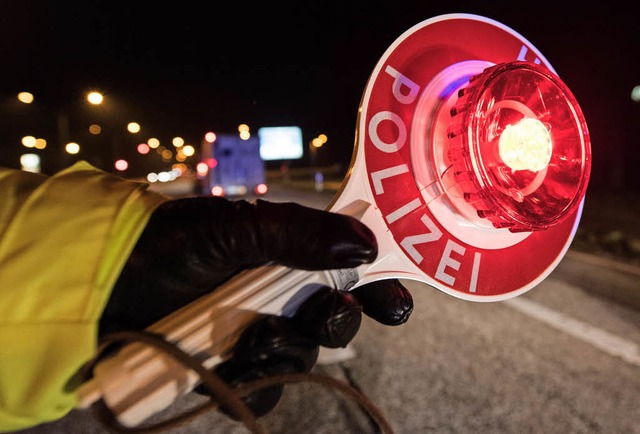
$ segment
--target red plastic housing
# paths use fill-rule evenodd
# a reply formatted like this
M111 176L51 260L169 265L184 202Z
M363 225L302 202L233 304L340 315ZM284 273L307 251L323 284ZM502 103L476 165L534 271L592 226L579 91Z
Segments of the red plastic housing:
M585 119L575 98L566 85L551 71L533 63L517 61L496 65L471 78L467 87L459 90L457 101L451 110L452 122L448 132L449 148L447 152L457 184L467 202L473 205L480 217L488 219L495 228L507 228L514 232L543 230L564 220L579 206L587 188L591 164L591 151L589 135Z

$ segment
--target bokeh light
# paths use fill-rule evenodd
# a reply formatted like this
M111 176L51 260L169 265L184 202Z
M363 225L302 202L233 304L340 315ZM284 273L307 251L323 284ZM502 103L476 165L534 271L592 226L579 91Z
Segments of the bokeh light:
M21 141L24 147L31 148L35 147L36 143L36 138L32 136L24 136Z
M128 166L128 162L126 160L122 159L118 159L114 164L114 167L119 171L123 171L127 170Z
M137 133L141 130L141 126L136 122L130 122L127 126L127 130L132 133Z
M631 99L635 102L640 102L640 85L636 85L632 90L631 95Z
M42 138L37 138L35 142L35 148L38 149L45 149L47 144L46 140Z
M215 133L213 132L207 132L205 135L205 141L209 142L207 143L214 143L217 137Z
M39 155L35 154L24 154L20 156L20 161L22 170L30 172L39 173L41 168L40 167L41 160Z
M75 155L73 154L78 154L80 150L80 148L79 144L74 142L69 142L65 147L65 151L70 154Z
M140 143L139 145L138 143L137 149L138 153L143 154L147 154L150 152L150 148L148 144L144 143Z
M195 150L193 146L189 145L187 145L182 148L182 150L183 154L188 157L191 156L193 156L195 154Z
M17 97L19 101L26 104L31 104L34 100L34 95L28 92L20 92Z
M98 105L102 103L103 101L103 96L100 92L94 91L87 93L87 101L92 104L94 105Z
M196 166L196 172L199 176L203 176L207 174L209 169L208 165L204 162L199 162Z
M178 136L172 139L172 143L174 147L182 147L184 144L185 143L183 138Z

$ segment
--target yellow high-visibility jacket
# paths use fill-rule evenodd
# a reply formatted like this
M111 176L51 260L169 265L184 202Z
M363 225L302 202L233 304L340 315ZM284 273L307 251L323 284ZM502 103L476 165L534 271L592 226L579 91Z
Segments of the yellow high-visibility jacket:
M116 280L153 210L169 198L147 190L147 184L128 181L101 171L83 161L50 177L18 170L0 169L0 431L14 431L61 418L74 408L77 402L74 391L65 390L65 385L84 363L93 357L97 349L98 322Z

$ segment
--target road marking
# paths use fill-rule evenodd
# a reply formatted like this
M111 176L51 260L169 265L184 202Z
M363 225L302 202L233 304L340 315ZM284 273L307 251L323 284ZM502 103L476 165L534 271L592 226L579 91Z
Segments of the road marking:
M636 343L623 338L548 308L530 299L519 297L503 301L509 306L529 316L539 320L550 326L575 337L611 355L619 357L628 362L636 366L640 366L640 347Z

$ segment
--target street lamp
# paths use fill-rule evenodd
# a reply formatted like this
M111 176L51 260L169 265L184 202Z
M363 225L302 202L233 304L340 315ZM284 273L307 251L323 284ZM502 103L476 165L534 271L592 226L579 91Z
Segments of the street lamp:
M102 103L103 99L103 95L99 92L95 91L92 91L87 94L87 101L92 104L94 105L98 105Z
M18 100L23 103L26 104L31 104L34 100L34 95L29 92L23 91L18 94Z
M311 140L309 145L310 151L310 156L311 168L313 169L314 173L315 188L318 192L323 190L323 175L321 171L317 168L317 155L318 149L324 145L327 140L327 136L324 134L320 134L319 136Z
M309 144L310 152L311 167L315 169L317 162L316 163L318 149L325 144L327 140L327 136L321 133L319 136L311 140Z
M70 105L65 105L59 109L57 115L57 129L59 145L61 148L64 147L64 151L69 155L75 155L79 153L81 148L78 142L71 142L71 132L69 114L71 107ZM86 92L86 100L92 105L96 106L102 104L104 97L100 92L94 91ZM96 135L100 133L101 129L100 125L93 124L88 128L91 134ZM77 132L72 135L77 135Z

